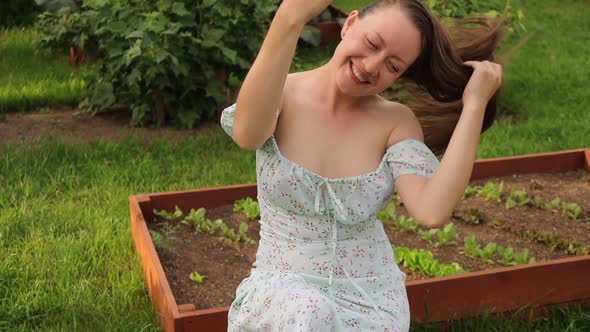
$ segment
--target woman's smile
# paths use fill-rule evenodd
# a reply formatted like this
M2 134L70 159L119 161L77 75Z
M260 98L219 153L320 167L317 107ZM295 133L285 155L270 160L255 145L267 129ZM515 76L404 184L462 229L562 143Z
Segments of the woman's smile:
M355 83L360 84L370 84L369 80L366 77L363 72L354 65L352 61L351 62L350 60L349 65L350 70L349 71L351 78Z

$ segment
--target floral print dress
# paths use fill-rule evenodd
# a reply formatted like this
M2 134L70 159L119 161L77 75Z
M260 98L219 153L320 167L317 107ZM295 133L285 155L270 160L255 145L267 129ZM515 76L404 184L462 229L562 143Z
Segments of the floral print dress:
M257 198L260 210L260 239L257 254L249 276L240 283L228 314L228 331L409 331L410 315L405 285L406 276L396 264L392 247L376 214L393 200L395 179L400 175L413 174L431 177L439 164L438 159L424 143L413 139L402 140L387 149L378 167L372 172L357 176L342 178L327 178L313 172L284 157L281 153L273 134L256 152ZM223 110L220 122L225 132L233 138L233 124L235 109L235 103Z

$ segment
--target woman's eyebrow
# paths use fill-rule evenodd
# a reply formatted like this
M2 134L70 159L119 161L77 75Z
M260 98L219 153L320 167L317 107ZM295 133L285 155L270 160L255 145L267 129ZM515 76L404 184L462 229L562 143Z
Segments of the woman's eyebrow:
M384 40L379 33L375 31L375 33L379 39L382 45L384 45L386 44ZM402 62L405 65L407 65L407 62L402 59L398 56L394 54L391 55L391 56Z

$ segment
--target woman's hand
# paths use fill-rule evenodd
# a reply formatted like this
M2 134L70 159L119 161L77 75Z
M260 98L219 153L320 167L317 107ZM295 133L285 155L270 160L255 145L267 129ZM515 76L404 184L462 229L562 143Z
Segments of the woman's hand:
M474 70L464 90L462 99L463 101L463 105L483 106L485 108L486 105L502 84L502 65L486 60L484 61L467 61L463 63L475 69Z
M289 17L289 20L302 26L315 17L322 13L333 1L331 0L284 0L280 5L277 12L282 14L285 17Z

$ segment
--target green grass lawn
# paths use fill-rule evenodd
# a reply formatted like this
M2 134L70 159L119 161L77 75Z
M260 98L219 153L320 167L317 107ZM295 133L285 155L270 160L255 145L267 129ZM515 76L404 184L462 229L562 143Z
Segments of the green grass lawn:
M197 135L187 140L158 140L148 145L133 137L120 144L101 142L90 144L67 144L51 141L28 145L17 143L5 144L0 155L0 324L0 330L85 331L157 331L157 322L146 292L139 260L134 250L129 224L128 196L132 194L210 187L255 181L255 153L238 148L220 127L218 133ZM590 28L586 2L571 0L547 0L541 5L534 0L523 1L528 30L537 33L505 68L505 83L501 104L525 117L523 121L514 124L502 119L482 136L478 158L589 147L590 139L586 124L590 122L590 99L586 87L590 85L590 44L586 33ZM531 323L483 318L454 322L452 331L590 331L590 312L573 311L556 312L552 318ZM29 64L37 70L22 69L34 78L37 71L55 71L34 63ZM413 324L413 330L435 331L435 327ZM3 72L0 91L4 91L7 77ZM32 50L24 48L22 55Z
M353 10L359 10L365 7L373 2L373 0L336 0L332 3L339 8L349 12Z
M13 28L15 29L0 29L0 113L28 110L38 107L60 105L76 105L79 101L84 85L81 75L82 70L72 67L68 62L67 49L62 56L52 59L36 54L33 45L36 34L32 29Z

